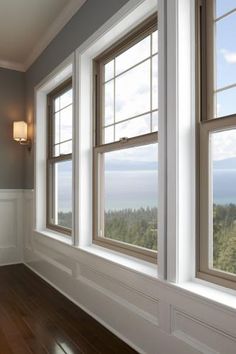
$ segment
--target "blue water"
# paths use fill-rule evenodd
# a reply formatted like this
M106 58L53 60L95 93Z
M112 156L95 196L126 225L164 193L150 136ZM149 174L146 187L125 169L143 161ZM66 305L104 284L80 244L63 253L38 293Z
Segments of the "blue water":
M105 203L105 210L117 210L127 208L137 209L143 207L158 207L158 193L157 188L158 178L157 171L153 170L139 171L110 171L106 172ZM215 204L223 204L221 205L232 203L236 204L236 169L214 169L213 174L213 199ZM68 193L68 187L67 180L68 176L65 175L63 186L60 191L61 210L66 212L71 210L71 193Z
M228 203L236 204L236 169L214 169L213 172L213 199L215 204L230 204Z

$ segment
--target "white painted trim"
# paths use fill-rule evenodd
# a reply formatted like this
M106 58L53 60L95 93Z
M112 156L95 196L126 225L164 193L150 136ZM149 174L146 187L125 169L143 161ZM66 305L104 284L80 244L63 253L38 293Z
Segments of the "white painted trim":
M72 82L75 80L74 75L74 52L69 57L64 60L58 67L38 84L34 89L35 111L34 123L35 122L34 161L35 161L34 168L35 201L34 206L35 223L34 229L40 232L46 232L46 164L47 156L46 158L47 138L46 130L47 112L47 94L62 83L64 81L70 77L72 77Z
M93 59L106 49L112 45L132 29L142 22L151 15L157 11L158 0L131 0L125 5L97 31L82 44L76 51L76 81L79 105L76 109L76 124L75 128L76 144L75 154L76 168L76 180L78 184L76 187L76 194L79 198L79 202L76 206L75 215L79 215L76 225L76 244L80 247L89 247L92 243L93 221L91 217L93 213L93 152L94 127L93 116Z
M42 37L32 49L27 58L25 62L16 62L1 60L0 58L0 68L4 68L17 71L26 72L29 68L51 42L76 13L82 6L87 0L72 0L68 2L68 3L56 19L55 19Z
M115 335L130 346L132 348L141 354L145 354L145 353L142 349L138 347L128 339L122 335L112 327L110 326L104 321L99 317L96 315L86 307L76 301L62 290L45 277L34 269L29 264L25 263L23 264L27 267L33 272L50 285L60 293L77 306L79 307L89 315L97 321Z

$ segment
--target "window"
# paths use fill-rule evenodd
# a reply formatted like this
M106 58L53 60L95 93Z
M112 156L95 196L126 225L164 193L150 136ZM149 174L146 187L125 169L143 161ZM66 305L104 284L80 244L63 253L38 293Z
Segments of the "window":
M72 82L71 79L61 85L48 95L48 123L47 176L47 227L56 231L71 235L72 223L72 119L73 115L72 90Z
M157 75L158 59L157 36L157 21L156 16L150 19L137 28L131 33L94 60L94 79L96 95L95 99L96 111L95 124L96 132L94 152L94 242L101 245L151 261L156 263L157 255L157 189L158 167L158 103L157 94L158 80Z
M199 206L200 234L199 248L200 252L199 263L199 276L203 278L229 287L236 288L236 187L235 179L236 175L236 47L234 35L236 28L236 1L208 0L202 2L199 13L201 26L200 50L201 58L199 65L201 76L200 94L201 107L199 121L200 129L199 152L200 174L199 178L200 194Z

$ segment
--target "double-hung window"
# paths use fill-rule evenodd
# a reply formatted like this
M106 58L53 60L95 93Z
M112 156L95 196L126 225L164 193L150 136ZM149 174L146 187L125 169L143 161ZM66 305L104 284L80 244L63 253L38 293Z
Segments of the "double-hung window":
M200 73L199 98L199 185L200 191L199 210L200 232L199 245L199 276L203 278L229 287L236 288L236 43L235 39L236 27L236 1L206 0L199 2L199 44L200 49L199 64Z
M150 18L94 60L95 112L94 171L94 243L153 262L157 261L157 194L158 172L158 81L157 77L158 59L157 16Z
M73 121L72 82L70 78L48 95L48 127L47 162L47 227L55 231L66 234L71 235L72 223L72 119Z

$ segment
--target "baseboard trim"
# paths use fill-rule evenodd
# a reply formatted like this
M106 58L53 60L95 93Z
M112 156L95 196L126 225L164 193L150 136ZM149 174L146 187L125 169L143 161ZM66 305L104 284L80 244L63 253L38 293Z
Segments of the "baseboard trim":
M41 274L32 267L26 263L24 261L23 264L42 279L45 281L55 289L78 307L80 308L93 318L107 329L112 333L139 353L142 354L146 354L142 349L138 347L128 339L119 332L110 326L99 317L89 310L88 308L76 301L66 293Z

